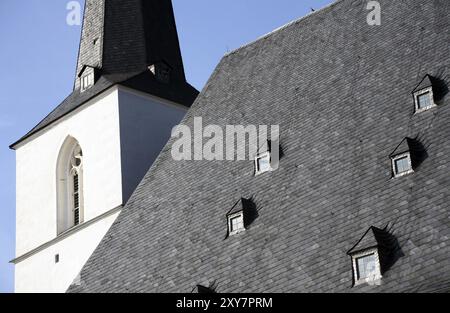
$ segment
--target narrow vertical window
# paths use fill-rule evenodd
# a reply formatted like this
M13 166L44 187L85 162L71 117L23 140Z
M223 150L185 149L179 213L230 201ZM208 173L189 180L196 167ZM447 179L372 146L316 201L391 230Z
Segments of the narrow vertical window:
M374 247L367 250L359 251L352 253L352 263L355 277L354 284L359 285L363 283L368 283L377 281L382 278L381 271L379 256L378 247Z
M233 235L245 230L243 212L238 212L238 213L231 215L228 218L229 235Z
M376 254L370 254L362 257L356 258L357 272L357 280L366 279L377 274L376 270L377 270L375 255Z
M400 177L414 172L412 165L410 153L409 152L404 154L392 157L392 161L393 165L392 164L393 169L394 177Z
M79 208L80 210L80 202L79 195L80 197L79 190L79 177L77 172L73 177L73 184L74 188L73 195L74 200L73 202L74 206L73 208L74 222L74 226L78 225L80 221Z
M81 90L82 92L88 89L94 85L94 73L89 73L91 74L84 75L81 79Z
M396 171L397 173L401 174L410 170L409 161L407 156L400 158L395 161Z
M58 158L57 173L57 234L60 234L84 222L83 187L83 155L81 147L75 139L71 137L68 137L62 147Z
M242 229L243 229L244 225L243 224L243 220L242 215L240 215L233 218L231 218L231 232L236 232Z
M426 92L417 96L418 108L418 110L423 110L428 108L432 106L433 105L432 103L431 94L430 92Z
M418 86L413 90L413 94L415 106L415 114L420 113L428 110L433 108L437 106L434 100L433 83L430 75L426 75L422 80Z
M255 159L255 174L258 175L272 170L270 162L271 162L270 152L266 152L262 154L257 156Z

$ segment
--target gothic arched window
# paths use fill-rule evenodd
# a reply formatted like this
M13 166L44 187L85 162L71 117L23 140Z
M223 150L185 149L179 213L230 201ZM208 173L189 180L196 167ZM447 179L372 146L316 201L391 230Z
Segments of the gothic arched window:
M83 205L83 155L81 147L73 137L68 137L62 146L59 154L57 166L57 232L60 234L82 223L84 218Z

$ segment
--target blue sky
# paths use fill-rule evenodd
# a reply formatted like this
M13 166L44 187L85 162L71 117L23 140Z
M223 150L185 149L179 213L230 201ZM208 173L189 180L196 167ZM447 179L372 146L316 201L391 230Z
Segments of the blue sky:
M12 292L14 288L13 267L7 262L15 257L15 156L8 146L32 128L72 91L81 26L66 25L66 4L70 1L52 0L0 0L0 38L1 42L0 57L0 168L2 175L0 194L1 201L0 210L0 292ZM312 8L317 9L329 4L332 0L189 0L173 0L182 53L188 81L200 90L223 55L228 51L250 42L284 24L308 14ZM78 1L83 5L85 1Z

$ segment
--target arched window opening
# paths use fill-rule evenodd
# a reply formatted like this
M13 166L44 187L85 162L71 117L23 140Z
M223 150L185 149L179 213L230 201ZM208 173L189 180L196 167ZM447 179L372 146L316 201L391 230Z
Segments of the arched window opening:
M81 147L75 139L71 137L68 137L62 147L59 155L57 169L57 229L58 235L82 223L84 218L83 205L83 155Z

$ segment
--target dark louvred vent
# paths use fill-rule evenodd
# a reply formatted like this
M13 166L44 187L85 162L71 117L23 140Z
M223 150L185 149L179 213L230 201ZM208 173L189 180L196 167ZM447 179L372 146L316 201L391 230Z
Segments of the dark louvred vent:
M74 214L74 226L78 225L80 221L79 214L79 202L80 204L79 197L79 178L78 174L77 174L73 176L74 184L74 206L73 210Z

